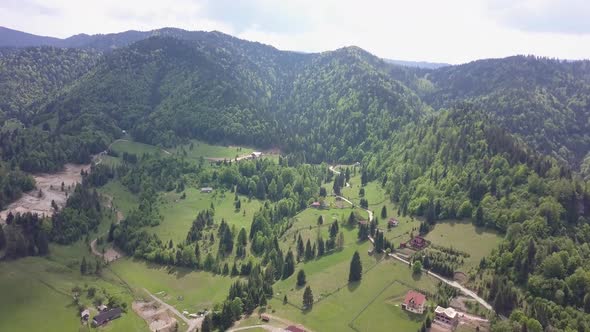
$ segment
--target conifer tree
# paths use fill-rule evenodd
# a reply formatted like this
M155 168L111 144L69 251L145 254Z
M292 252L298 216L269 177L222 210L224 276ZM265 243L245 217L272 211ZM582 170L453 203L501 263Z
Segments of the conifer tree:
M349 279L347 280L350 282L356 282L361 280L362 276L362 265L358 251L355 251L352 258L350 265Z
M300 269L297 275L297 286L301 287L302 286L306 284L306 277L305 273L303 269Z

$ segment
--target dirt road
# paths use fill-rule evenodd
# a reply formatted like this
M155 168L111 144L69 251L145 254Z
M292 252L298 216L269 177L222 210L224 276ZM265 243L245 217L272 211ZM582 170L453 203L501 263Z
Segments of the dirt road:
M353 206L358 206L353 203L353 202L346 198L342 196L338 195L334 195L335 197L340 199L348 203ZM335 167L336 166L329 166L329 170L335 174L337 175L341 174L341 172L336 170ZM367 209L361 208L367 212L369 216L369 222L373 220L373 213L371 210ZM347 186L350 186L348 185L350 184L346 183Z
M195 319L190 319L181 314L177 309L160 299L156 296L152 294L146 289L142 289L153 299L172 312L185 322L188 326L187 332L191 332L196 330L198 328L200 329L203 319L203 317L202 317Z
M459 290L463 293L476 301L490 311L494 312L493 307L486 301L471 290L463 286L457 282L452 280L447 279L437 274L430 271L426 270L427 274L441 281L450 286ZM411 265L411 262L394 253L388 255L406 264Z

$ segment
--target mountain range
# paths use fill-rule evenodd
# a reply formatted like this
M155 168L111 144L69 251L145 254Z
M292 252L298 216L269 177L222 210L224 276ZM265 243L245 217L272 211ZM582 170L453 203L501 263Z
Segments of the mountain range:
M186 137L255 143L265 146L277 143L289 152L308 146L311 160L344 160L359 157L362 144L370 131L390 131L424 114L467 102L488 115L500 126L522 138L537 150L578 167L590 149L590 61L563 61L527 56L482 60L456 66L429 63L425 68L395 65L356 47L311 54L283 51L267 45L246 41L218 32L189 31L167 28L144 32L132 31L101 35L78 35L64 39L36 36L2 27L0 31L0 45L12 48L0 57L0 108L5 117L15 117L26 123L39 124L57 116L60 131L75 134L88 128L99 129L114 138L121 129L130 130L139 140L168 146ZM322 132L330 131L328 124L331 120L343 125L336 128L337 136L325 135L322 147L314 146ZM38 74L50 70L51 78Z

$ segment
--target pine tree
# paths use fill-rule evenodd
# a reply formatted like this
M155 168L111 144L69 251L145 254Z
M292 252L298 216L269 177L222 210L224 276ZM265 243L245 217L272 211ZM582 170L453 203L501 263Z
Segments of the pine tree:
M311 289L308 285L305 289L303 296L303 307L305 310L309 310L312 309L314 300L313 298L313 294Z
M340 231L337 240L337 247L339 250L343 249L344 245L344 235L342 231Z
M289 250L286 256L285 261L283 268L283 276L282 274L283 279L285 279L292 275L294 272L295 265L294 256L291 250Z
M297 276L297 286L301 287L306 284L306 277L305 273L303 269L300 269Z
M213 323L211 319L210 315L206 315L202 323L201 330L201 332L212 332L213 330Z
M82 275L85 275L87 272L88 267L87 264L86 259L87 258L83 257L80 267L80 271Z
M381 217L382 219L386 219L387 217L387 210L385 205L384 205L381 210Z
M476 211L475 218L475 224L478 226L483 226L485 223L484 218L484 214L483 209L480 204L477 209Z
M297 242L297 261L299 262L303 258L305 253L305 249L303 241L300 234L299 234Z
M323 238L320 237L318 240L318 251L317 256L323 256L325 252L325 244Z
M310 240L308 239L306 243L304 257L305 255L305 260L310 260L314 258L315 254L313 249L312 248Z
M283 304L287 304L288 303L288 299L286 294L285 293L283 300Z
M350 282L356 282L361 280L362 276L362 265L358 251L355 251L352 258L350 265L349 279L347 280Z

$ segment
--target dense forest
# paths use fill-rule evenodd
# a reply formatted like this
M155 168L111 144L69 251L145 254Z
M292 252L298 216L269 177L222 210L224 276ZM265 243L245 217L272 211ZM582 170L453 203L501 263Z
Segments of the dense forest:
M522 331L537 323L548 330L590 331L590 224L590 156L590 64L585 61L568 62L525 56L480 61L434 69L407 68L390 64L354 46L318 54L286 52L219 33L193 33L172 29L160 33L93 36L95 45L117 45L102 55L86 36L79 36L81 50L46 47L15 50L0 54L0 123L0 206L4 206L35 185L24 172L57 171L65 162L90 162L92 154L107 150L108 144L126 132L138 141L171 148L194 138L216 143L235 143L280 148L284 155L277 164L266 160L219 163L210 167L191 163L178 156L126 155L120 167L94 166L62 210L56 210L51 223L32 215L13 215L0 236L9 258L46 254L46 242L72 243L96 227L106 211L94 189L115 177L139 198L140 205L109 231L109 239L130 255L162 264L178 265L249 278L233 285L225 302L216 307L211 324L225 328L238 317L236 307L251 311L271 294L273 281L293 275L295 261L313 259L341 247L339 228L355 225L355 216L330 224L330 238L304 242L298 238L296 251L281 252L278 239L291 227L288 219L322 196L333 179L335 190L343 186L345 174L334 179L325 163L361 163L363 183L377 180L403 215L422 217L420 233L425 234L441 219L467 219L505 235L504 241L490 256L482 260L471 281L479 293L488 298L497 312L510 318L497 324L498 331ZM195 212L195 219L183 243L166 242L145 230L160 223L157 193L176 190L179 194L188 186L213 186L234 197L237 210L243 196L264 201L252 218L250 231L233 229L215 215L215 207ZM432 249L420 264L449 276L454 268L443 250ZM378 252L392 247L372 223L359 228L359 241L374 235ZM201 248L220 239L217 249L204 254Z

